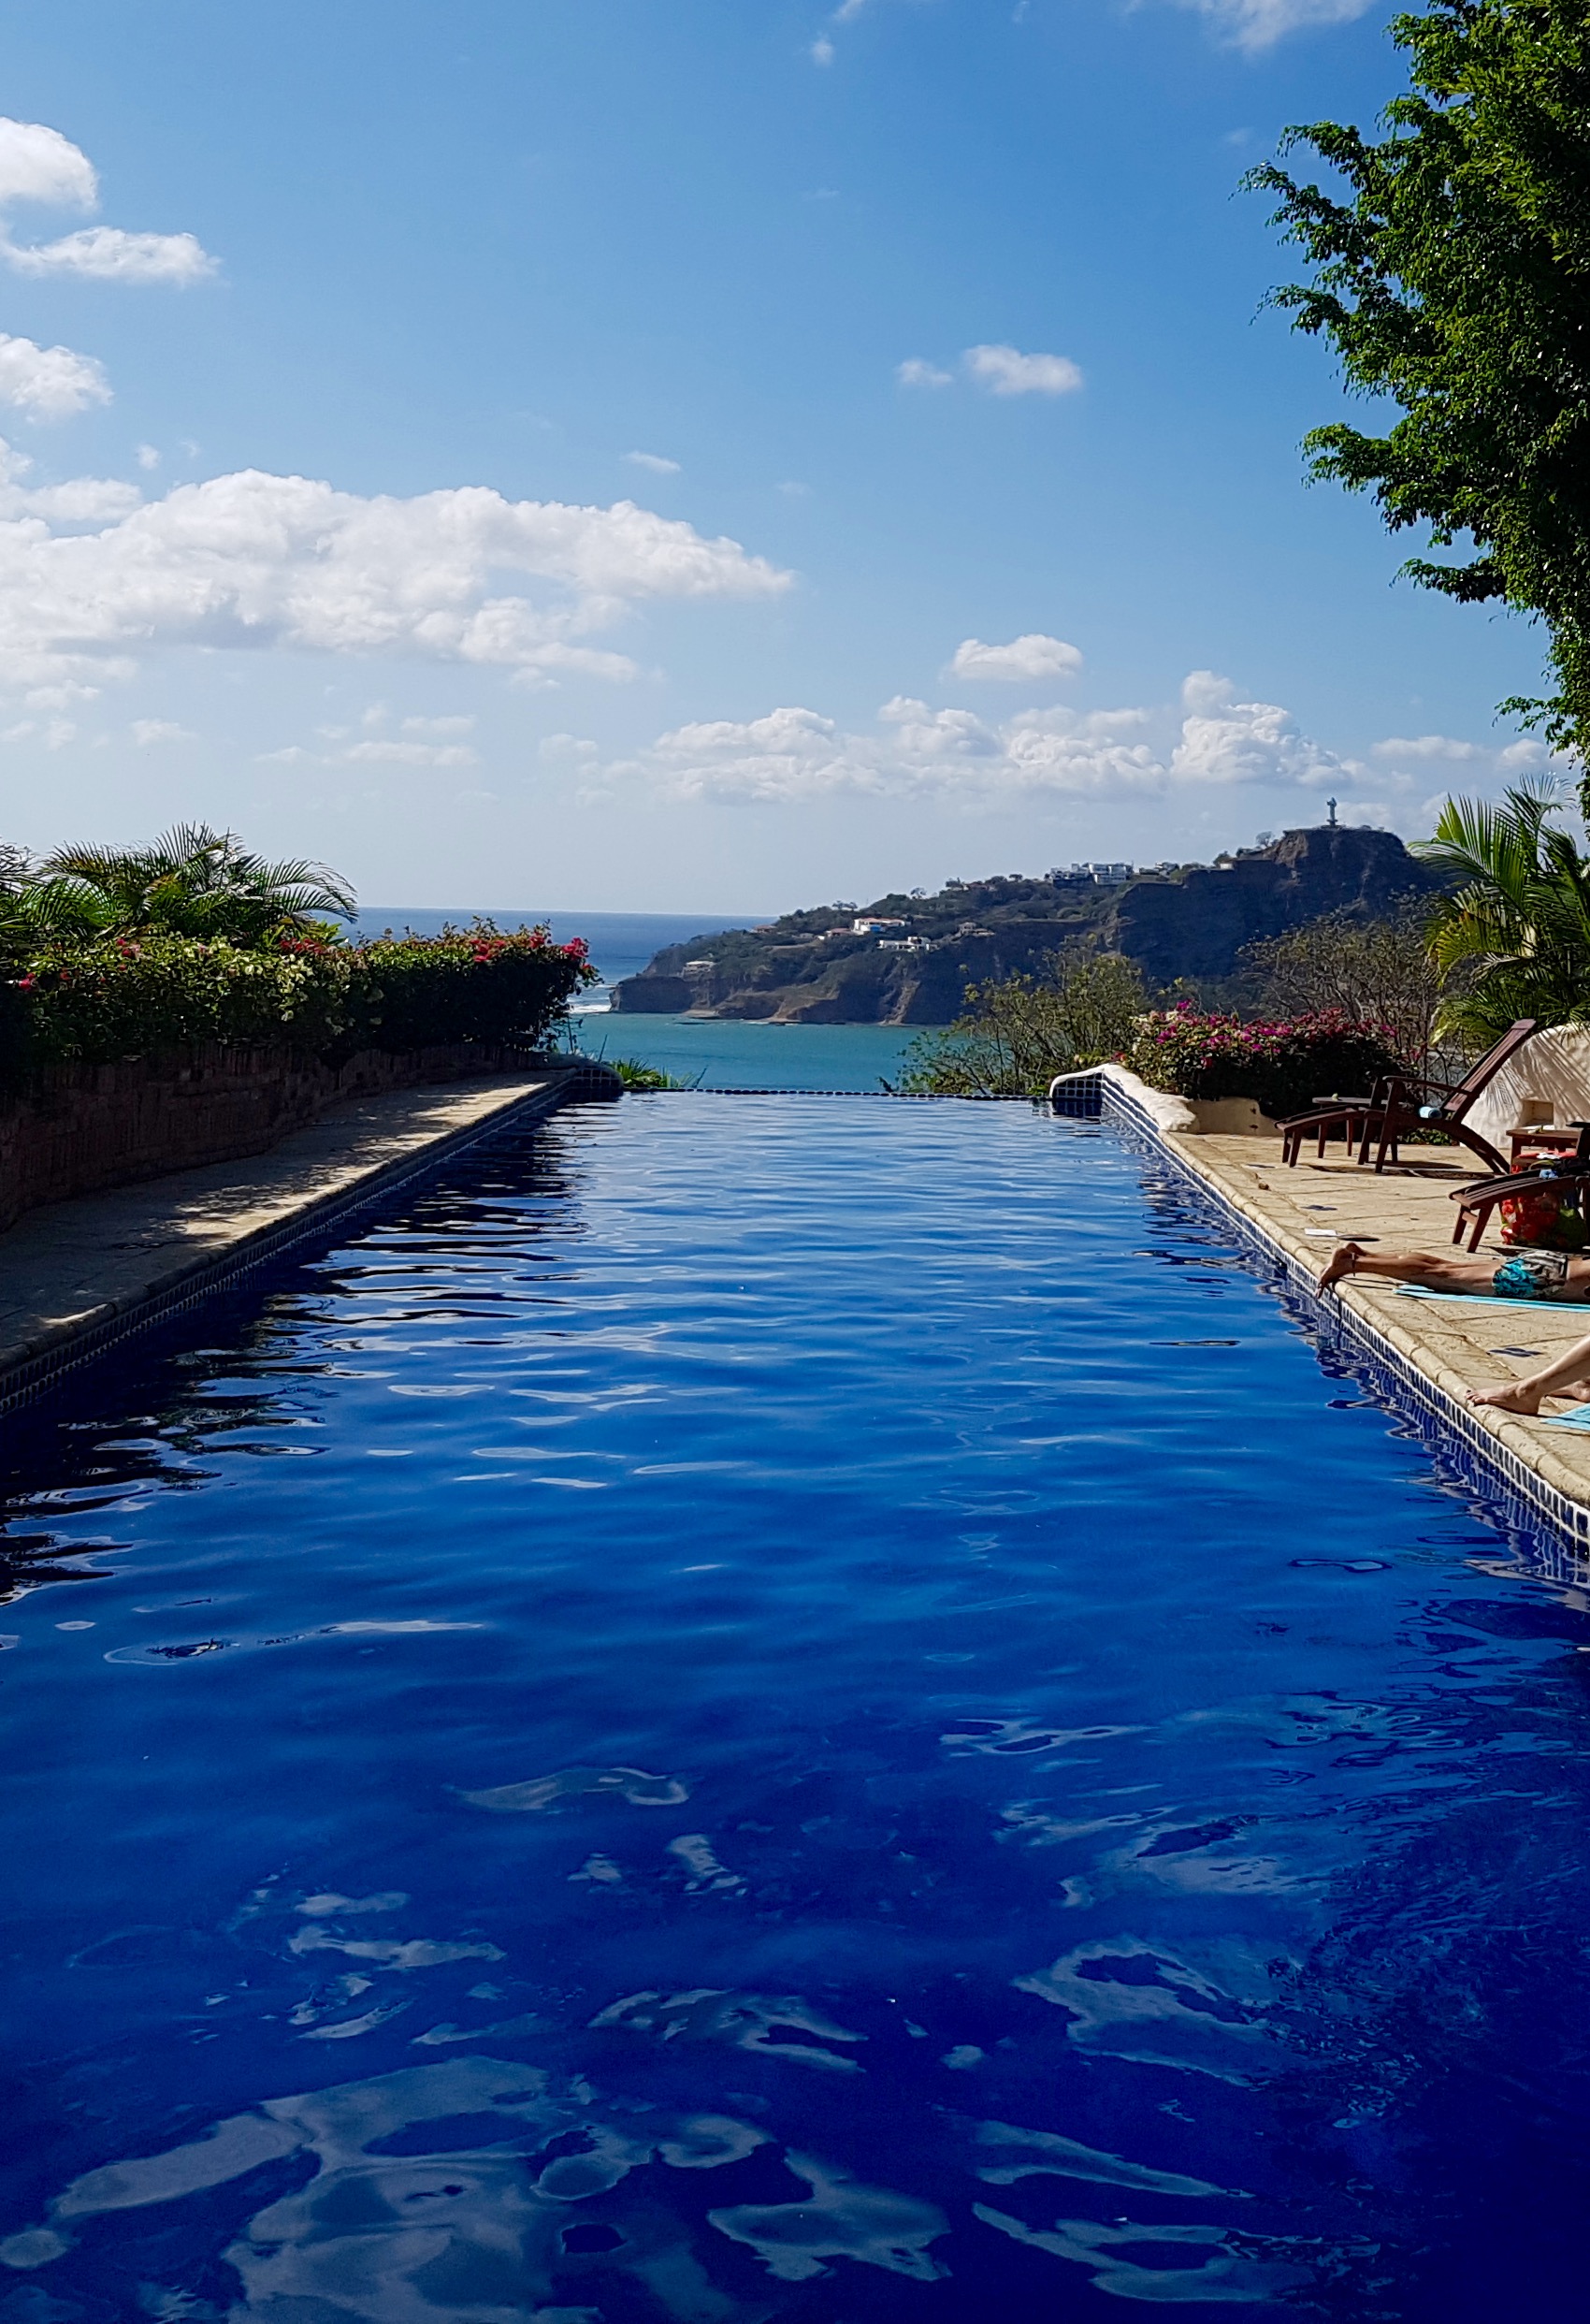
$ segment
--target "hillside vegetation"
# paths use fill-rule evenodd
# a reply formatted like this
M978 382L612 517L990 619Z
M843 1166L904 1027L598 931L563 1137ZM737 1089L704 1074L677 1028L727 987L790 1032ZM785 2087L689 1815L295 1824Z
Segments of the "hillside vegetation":
M641 974L614 987L614 1007L623 1012L692 1013L787 1023L947 1025L962 1015L968 989L1044 973L1056 952L1118 955L1134 963L1150 991L1190 987L1210 1001L1240 997L1227 989L1245 976L1244 948L1332 913L1377 922L1409 898L1428 896L1446 884L1447 874L1415 860L1390 833L1329 825L1289 832L1275 843L1200 864L1139 873L1118 886L1074 875L1012 876L948 884L935 894L890 893L864 905L831 904L791 913L761 928L721 933L661 950ZM899 923L872 930L852 925L869 920Z

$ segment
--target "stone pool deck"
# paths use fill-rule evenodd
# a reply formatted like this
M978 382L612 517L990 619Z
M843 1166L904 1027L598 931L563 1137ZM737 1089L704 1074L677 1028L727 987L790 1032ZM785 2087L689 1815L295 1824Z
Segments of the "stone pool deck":
M1294 1169L1283 1168L1277 1138L1184 1134L1160 1129L1159 1138L1195 1179L1205 1182L1308 1272L1317 1274L1330 1255L1333 1234L1391 1248L1449 1250L1456 1213L1450 1191L1484 1174L1473 1157L1459 1148L1404 1149L1405 1162L1379 1175L1352 1162L1336 1144L1320 1159L1308 1148ZM1523 1374L1590 1332L1590 1306L1532 1306L1424 1300L1401 1295L1395 1285L1350 1279L1331 1297L1363 1318L1424 1377L1461 1405L1468 1389ZM1580 1508L1590 1508L1590 1435L1485 1408L1466 1408L1469 1421L1516 1461ZM1495 1227L1482 1241L1481 1253L1502 1255ZM1560 1401L1546 1406L1547 1416L1570 1408Z
M518 1073L384 1092L337 1107L261 1155L183 1170L33 1210L0 1238L0 1412L22 1403L59 1375L164 1316L195 1304L219 1285L325 1228L345 1213L429 1169L450 1155L520 1120L529 1123L575 1097L617 1095L616 1077L528 1069Z

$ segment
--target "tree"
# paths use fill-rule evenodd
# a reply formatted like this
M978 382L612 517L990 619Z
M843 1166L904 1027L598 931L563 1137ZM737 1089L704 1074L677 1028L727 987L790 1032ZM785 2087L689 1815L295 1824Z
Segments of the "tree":
M1570 834L1553 821L1566 805L1560 783L1539 779L1509 788L1499 804L1464 799L1447 801L1432 838L1414 850L1447 872L1453 886L1431 905L1426 937L1432 959L1440 971L1470 970L1473 983L1445 999L1440 1028L1477 1050L1487 1045L1519 1016L1532 1016L1545 1027L1590 1015L1590 863Z
M255 947L293 936L330 934L325 917L350 917L355 898L345 881L323 865L303 861L271 863L246 850L235 835L196 824L176 826L144 850L123 850L93 846L65 847L46 857L17 889L15 906L39 937L133 935L149 930Z
M1429 902L1412 898L1391 918L1365 922L1343 910L1246 947L1246 955L1264 980L1264 1007L1274 1015L1289 1018L1334 1012L1354 1024L1375 1026L1389 1040L1404 1066L1427 1073L1440 1009L1457 970L1436 964L1424 941Z
M1246 182L1281 197L1274 219L1314 264L1313 283L1278 288L1272 301L1295 312L1297 328L1333 341L1350 387L1396 401L1403 414L1383 436L1333 423L1306 437L1313 475L1373 492L1390 530L1425 524L1439 547L1468 535L1474 553L1460 564L1413 558L1403 569L1418 582L1467 603L1496 600L1544 620L1556 691L1548 700L1504 703L1590 766L1590 0L1436 0L1424 14L1396 17L1392 38L1410 56L1409 91L1387 107L1383 142L1330 121L1289 129L1281 150L1309 145L1347 181L1347 201L1266 164Z
M967 987L965 1013L943 1033L927 1036L914 1044L896 1089L903 1094L990 1097L1043 1095L1054 1075L1120 1054L1131 1042L1149 1000L1136 966L1120 956L1084 958L1057 954L1049 957L1048 981L1019 974L1000 982Z

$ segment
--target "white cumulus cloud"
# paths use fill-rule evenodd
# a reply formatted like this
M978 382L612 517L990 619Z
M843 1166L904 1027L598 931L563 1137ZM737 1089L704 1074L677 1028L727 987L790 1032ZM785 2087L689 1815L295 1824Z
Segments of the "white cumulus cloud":
M1229 682L1202 671L1188 677L1179 709L1128 706L1087 712L1054 706L1027 708L997 723L962 709L937 708L910 696L886 702L872 732L848 732L810 707L784 706L751 721L699 721L672 730L632 759L599 770L590 752L579 771L589 795L603 795L628 781L664 798L731 805L796 805L844 794L936 799L976 807L1064 797L1105 798L1167 794L1185 788L1251 784L1294 790L1329 779L1348 787L1364 769L1313 743L1279 705L1242 702Z
M977 345L966 350L962 359L969 375L995 395L1007 397L1029 394L1058 395L1079 390L1084 378L1077 365L1066 356L1043 353L1024 354L1005 343Z
M1083 665L1083 657L1077 647L1045 633L1027 633L1005 645L990 645L973 637L961 642L948 666L948 675L963 680L1031 683L1075 675Z
M196 738L191 731L173 721L151 719L133 720L130 729L135 743L140 748L148 748L162 744L189 741Z
M103 524L143 504L138 487L116 479L80 477L52 486L32 487L23 482L36 463L0 439L0 526L7 519L37 518L49 525ZM0 638L0 668L4 660L4 640Z
M443 745L384 738L361 741L334 755L336 763L383 763L441 768L470 766L478 763L478 754L466 745Z
M935 366L925 358L912 356L900 363L896 370L896 379L903 386L938 388L952 385L952 374Z
M168 235L101 227L82 229L45 244L21 246L0 238L0 254L14 269L34 276L62 274L128 283L158 283L184 285L214 274L218 264L190 232Z
M1333 26L1357 19L1368 9L1372 0L1178 0L1179 5L1190 7L1218 26L1235 46L1250 53L1268 50L1291 34Z
M658 474L669 475L682 472L682 464L674 459L643 451L632 451L623 456L628 462Z
M33 275L75 275L110 281L186 284L214 273L217 264L191 233L164 234L90 226L44 243L16 244L7 228L0 225L0 255L17 270ZM21 204L94 211L98 205L98 178L87 156L56 129L0 117L0 216Z
M1480 761L1487 755L1480 747L1471 743L1438 734L1426 734L1416 737L1389 737L1371 745L1374 756L1405 761L1465 763Z
M137 650L173 646L284 647L337 654L398 653L504 669L534 681L571 672L618 679L634 674L626 657L585 643L644 599L759 598L783 590L792 578L728 538L713 539L623 500L607 508L507 500L484 486L443 489L410 499L356 496L310 479L247 471L174 488L162 499L144 503L133 487L88 479L35 491L20 487L12 456L1 495L0 568L0 681L32 685L126 672Z
M56 129L0 116L0 210L17 203L91 210L98 204L97 176L85 154Z
M44 349L28 338L0 334L0 403L36 420L54 420L73 415L93 403L108 403L112 396L102 365L62 345Z
M1169 772L1178 780L1212 784L1321 782L1337 778L1348 764L1304 735L1290 713L1279 705L1238 701L1231 681L1207 670L1191 674L1181 689L1185 716L1179 741L1170 758Z

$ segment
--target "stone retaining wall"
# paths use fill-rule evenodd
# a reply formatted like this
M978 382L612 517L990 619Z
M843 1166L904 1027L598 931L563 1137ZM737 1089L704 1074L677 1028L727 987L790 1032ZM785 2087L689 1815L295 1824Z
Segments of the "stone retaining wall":
M516 1071L526 1053L497 1047L449 1045L405 1053L361 1052L338 1068L295 1051L208 1044L159 1058L50 1068L25 1094L0 1098L0 1231L39 1204L193 1167L259 1154L339 1102L390 1089Z

